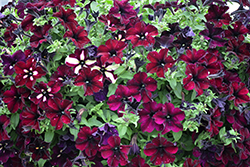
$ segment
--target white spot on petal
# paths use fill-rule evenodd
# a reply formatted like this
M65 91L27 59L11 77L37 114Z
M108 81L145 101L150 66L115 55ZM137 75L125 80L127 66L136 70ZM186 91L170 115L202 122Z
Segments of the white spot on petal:
M49 88L47 90L48 92L52 92L50 91L53 89Z
M34 80L33 76L30 76L30 80L33 81Z
M30 72L26 69L22 70L26 73Z
M84 60L85 58L84 51L83 49L80 55L80 60Z
M40 99L43 95L44 94L39 94L38 96L37 94L37 99Z
M34 70L33 75L38 75L38 73L39 72L35 71Z
M113 74L111 72L107 72L107 70L105 73L106 77L110 79L112 83L115 83L116 81L116 79L115 79Z
M44 103L47 99L46 96L43 96L43 101Z
M23 79L25 79L29 76L27 75L25 75L24 74Z
M86 59L85 64L90 65L94 64L96 61L97 60L87 60Z
M78 74L80 69L82 68L81 65L79 65L75 68L74 72L77 74Z
M78 65L80 62L78 59L74 58L68 56L65 61L67 63L75 65Z

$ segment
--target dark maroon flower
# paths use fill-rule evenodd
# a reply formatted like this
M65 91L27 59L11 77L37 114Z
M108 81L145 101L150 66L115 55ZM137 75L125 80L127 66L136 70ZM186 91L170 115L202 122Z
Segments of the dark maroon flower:
M147 73L143 72L139 72L134 75L133 79L128 81L127 86L129 89L134 90L135 94L132 95L139 103L142 99L144 103L151 101L152 94L151 92L155 91L157 88L157 81L154 79L150 77L147 77Z
M104 159L108 159L107 162L110 167L118 167L119 164L123 166L127 164L128 164L128 156L127 156L129 151L130 145L120 145L121 140L119 136L110 136L108 140L108 145L101 146L100 150L101 154Z
M37 137L34 141L27 146L28 151L32 153L32 159L35 161L37 161L42 158L43 159L49 159L50 155L49 151L48 151L50 144Z
M52 75L50 79L52 81L54 81L58 83L59 85L57 86L72 85L73 81L73 77L74 78L77 76L74 73L74 72L69 66L65 65L60 65L62 66L58 66L57 69Z
M4 65L3 71L4 69L3 73L4 71L4 75L11 75L13 74L15 70L14 69L14 65L19 61L25 61L26 56L25 55L21 50L16 51L13 55L7 55L5 54L1 55L2 60L2 64Z
M9 140L10 139L10 135L9 137L7 130L6 132L6 127L9 125L10 121L10 119L5 115L1 115L0 118L0 142L5 140Z
M178 108L175 108L173 104L171 103L166 103L162 105L162 110L154 114L153 118L154 118L156 123L163 126L162 134L164 134L172 130L174 132L178 132L184 129L180 121L184 120L185 116L185 113Z
M35 22L33 22L36 17L30 14L29 14L22 20L21 24L21 28L25 31L28 31L35 28L33 24Z
M194 160L194 162L191 158L187 158L184 163L183 166L184 167L201 167L199 160Z
M153 19L151 20L155 20L156 19L156 15L159 19L158 23L159 22L161 22L161 21L164 16L166 12L167 11L163 9L165 9L168 7L164 4L159 4L161 3L157 2L153 5L149 4L143 6L143 8L148 8L153 10L154 12Z
M150 133L151 132L155 129L158 131L159 131L163 130L163 126L162 124L160 125L155 122L155 118L152 116L156 115L154 114L162 110L162 105L161 103L157 104L154 100L153 102L145 103L143 103L143 109L140 109L139 113L140 119L138 122L139 123L141 123L141 128L142 132L146 132L145 131Z
M118 111L118 112L120 111L124 111L125 107L125 104L132 101L132 98L131 97L133 92L131 92L131 90L127 87L123 85L118 85L118 86L114 95L111 95L108 100L107 103L108 104L110 109L113 111L119 110Z
M213 108L215 109L209 109L211 110L207 111L207 114L203 115L203 119L208 123L202 123L204 127L205 125L206 127L206 129L209 133L210 131L210 136L213 137L215 135L219 134L219 130L218 128L223 126L223 122L219 120L221 119L221 113L218 107Z
M97 50L98 53L96 54L99 56L101 56L101 61L104 65L105 62L111 63L115 62L116 64L120 64L124 62L122 61L123 53L122 51L127 47L127 45L125 42L111 39L108 39L110 40L106 41L105 45L100 45Z
M155 37L156 42L155 43L154 47L157 48L162 48L160 47L164 48L168 48L171 49L173 46L173 42L175 37L172 35L164 35L162 31L162 33L160 37Z
M207 89L210 86L209 81L207 77L208 77L208 70L204 68L206 67L200 66L196 66L195 64L191 64L186 66L186 72L187 78L184 78L183 81L183 86L186 90L190 90L195 89L195 91L199 94L196 96L201 96L199 95L203 94L203 89Z
M250 97L247 95L249 92L249 91L246 87L244 83L240 82L241 83L233 82L232 84L231 82L229 94L232 95L227 99L230 100L234 100L234 105L237 106L240 104L249 102L250 101Z
M239 149L240 150L239 154L239 158L243 160L247 159L250 155L250 134L248 129L246 128L242 128L241 130L240 128L241 139L238 141L237 141L236 145Z
M83 86L85 93L84 95L86 96L89 95L93 95L94 92L99 92L102 88L103 90L103 83L102 81L103 77L99 71L95 69L93 70L89 69L91 68L86 68L84 67L80 70L79 74L76 78L74 82L74 85L79 86Z
M132 159L129 165L129 167L150 167L146 162L145 164L145 159L144 159L139 155L138 155Z
M247 59L247 62L250 58L250 53L248 48L250 47L245 43L243 42L244 38L240 38L240 37L237 39L233 39L235 38L230 39L228 43L227 49L226 51L232 54L233 54L239 58L240 62L244 60L245 59Z
M176 37L178 38L174 41L173 42L174 47L176 48L177 52L181 54L187 49L192 49L192 46L191 46L193 39L192 37L187 37L183 35L185 34L181 33Z
M235 153L234 148L233 150L231 143L230 145L224 146L223 147L223 151L220 155L216 154L215 153L215 157L218 161L222 161L224 165L225 164L226 165L230 162L228 161L233 161L233 154Z
M87 57L88 53L86 49L81 49L83 50L77 49L76 49L74 54L70 54L65 60L65 64L69 66L69 67L73 67L74 72L77 74L80 72L78 71L84 67L87 67L93 65L96 61L97 60L92 60Z
M17 74L16 78L15 76L15 81L17 86L21 86L26 85L27 88L32 89L33 89L34 84L36 83L36 79L40 78L46 74L46 73L41 67L37 67L36 64L37 64L34 58L29 58L26 62L26 63L21 61L17 62L15 66L14 67Z
M76 148L84 152L88 157L92 157L96 155L98 150L98 145L100 140L100 136L98 135L94 136L93 134L99 129L95 127L91 131L90 127L85 126L81 128L78 134L78 138L76 140Z
M105 31L109 30L113 31L113 32L117 30L117 29L119 30L123 30L125 29L125 25L123 24L121 24L120 19L117 18L110 14L106 14L108 15L102 15L98 18L101 23L102 21L105 25L107 30Z
M49 22L47 25L46 23L43 27L39 26L33 26L35 27L31 29L31 33L32 32L35 34L31 36L30 39L30 46L36 48L38 47L38 45L44 42L47 42L47 36L49 35L49 31L52 27L52 26Z
M213 74L217 74L223 71L223 65L219 59L218 61L218 55L219 57L218 51L214 53L207 52L200 62L202 62L202 64L208 71L209 75Z
M69 31L66 31L63 37L67 37L74 43L77 48L81 49L87 44L90 42L89 38L87 36L88 34L86 30L84 30L84 27L80 26L76 26L75 24L71 23L68 24Z
M133 17L136 17L137 14L135 10L133 10L133 6L132 6L127 2L130 0L124 0L120 1L118 0L114 0L114 7L111 8L109 12L109 14L111 14L115 16L116 17L120 17L122 25L123 24L127 24L129 23L129 19Z
M19 109L23 110L22 109L25 105L25 98L26 98L30 95L30 91L27 89L20 87L22 88L16 88L13 84L10 89L10 90L5 91L3 94L3 100L6 104L7 103L8 110L13 113L14 113Z
M232 124L232 128L236 130L239 130L243 128L247 125L247 121L245 117L244 118L244 114L241 113L237 110L230 110L229 113L226 114L226 118L229 123Z
M46 116L50 119L51 123L52 126L56 126L56 130L60 130L63 126L63 123L68 124L70 123L72 119L70 113L69 109L72 107L73 101L70 101L66 99L64 100L58 98L48 99L48 106L51 108L47 108L46 111Z
M161 49L159 53L155 51L151 51L147 56L147 59L152 63L148 63L146 66L147 72L152 73L156 73L158 77L162 77L165 78L165 73L169 70L167 69L173 67L174 63L176 62L172 57L167 55L167 54L169 50L167 49Z
M14 23L11 23L10 26L7 27L5 32L4 35L4 39L7 43L7 46L10 47L14 44L14 42L17 37L17 36L14 32L18 27L18 25Z
M95 134L92 135L97 136L98 134L101 138L100 141L100 145L108 145L108 138L112 136L119 136L118 132L115 128L117 127L113 125L108 123L105 123L104 126L98 128L98 132L97 130Z
M32 129L36 129L36 130L40 131L40 127L39 122L40 120L44 120L45 118L45 117L44 113L41 113L41 112L38 108L33 102L30 106L30 107L24 109L20 115L21 124L26 128Z
M174 36L178 36L181 32L182 31L180 27L179 28L179 23L177 22L175 23L168 23L168 27L171 29L168 31L166 31L166 30L162 32L162 35L167 36L173 35Z
M42 109L46 109L44 108L48 107L48 100L55 97L59 98L63 98L62 97L61 93L58 93L58 92L61 88L58 83L53 81L49 81L47 84L41 81L41 82L38 83L38 85L34 86L34 91L29 97L30 100L37 105Z
M207 29L204 30L199 33L200 35L205 36L203 37L207 40L209 40L209 48L215 48L216 46L221 47L223 47L227 41L222 38L222 33L225 31L221 28L215 28L213 24L209 23L205 23L207 28Z
M214 4L210 5L210 6L208 10L208 14L205 15L205 17L208 22L213 22L214 24L215 29L217 27L222 27L222 25L229 25L230 21L231 23L231 18L229 14L228 13L224 13L230 8L227 6L221 6L213 5Z
M13 146L13 142L10 140L3 140L5 141L0 141L0 163L5 163L9 160L8 159L15 156L15 150L11 148Z
M58 18L62 25L66 28L69 26L67 25L72 23L76 25L78 24L76 20L73 20L76 18L76 14L75 14L73 9L69 9L65 10L63 7L59 6L59 12L53 14L53 16Z
M202 58L206 56L206 51L201 49L197 51L195 50L197 49L193 49L191 50L193 51L189 50L186 51L186 55L182 54L179 58L180 59L187 63L188 64L196 64L194 63L200 64L202 62Z
M76 0L53 0L53 4L56 6L60 6L63 5L61 6L69 4L71 7L74 7L76 2Z
M174 162L175 158L174 154L178 151L178 147L174 144L171 142L167 141L167 139L163 137L160 137L160 134L157 135L159 136L155 138L145 146L144 151L145 155L150 156L151 156L150 160L154 165L158 165L172 163Z
M142 46L146 47L150 45L154 45L155 41L154 36L158 35L158 31L157 28L151 25L147 25L142 21L135 23L135 26L127 30L126 38L127 40L131 40L132 45L133 43L133 48L135 48L137 46Z
M249 33L249 30L243 25L241 21L237 21L232 25L233 27L232 29L229 25L228 28L229 29L225 30L224 35L225 33L224 37L229 38L227 39L238 38L242 38L244 34Z

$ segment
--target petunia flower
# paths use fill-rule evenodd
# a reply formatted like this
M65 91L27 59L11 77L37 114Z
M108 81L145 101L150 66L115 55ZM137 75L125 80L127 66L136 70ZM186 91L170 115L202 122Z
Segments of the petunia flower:
M209 81L207 77L208 77L208 70L204 68L206 67L200 66L196 66L195 64L191 64L186 66L186 70L185 72L187 76L187 77L183 79L183 86L186 90L190 90L195 89L196 92L198 93L197 96L201 96L199 95L203 94L203 89L207 89L210 86Z
M22 126L29 127L31 129L35 129L39 131L40 131L40 126L39 121L44 120L45 118L45 117L44 113L40 113L42 112L38 109L38 106L33 103L31 103L30 107L25 108L21 113L20 116L20 118Z
M157 113L162 110L162 105L161 103L157 104L154 100L153 102L145 103L143 103L143 108L139 110L139 114L140 118L138 122L139 123L141 123L141 128L142 132L146 132L145 131L150 133L151 132L155 129L158 131L159 131L163 130L163 126L162 124L158 124L155 122L155 118L153 116Z
M103 77L99 71L95 69L93 70L92 70L89 68L87 68L83 67L80 71L78 76L76 78L74 82L74 85L79 86L83 86L85 92L84 94L85 96L89 95L93 95L93 93L99 92L102 88L103 90L103 83L102 81Z
M73 85L73 80L76 76L76 74L74 72L69 66L65 65L60 65L62 66L58 66L56 71L54 72L50 78L51 81L54 81L58 83L58 86L71 85Z
M192 49L192 46L191 46L193 39L192 37L187 37L183 35L185 34L181 33L177 36L177 38L174 42L173 40L173 44L179 54L182 54L185 50L190 49Z
M14 23L11 23L10 26L7 27L5 33L3 35L4 40L8 43L7 44L8 47L15 46L14 41L16 40L17 36L18 35L14 34L14 32L18 27L18 25Z
M208 10L208 14L205 15L205 17L208 23L209 22L213 22L214 24L215 29L217 27L222 27L224 25L229 25L230 21L231 23L231 18L229 14L228 13L224 13L230 8L227 6L218 6L213 4L211 5L210 6Z
M226 29L224 33L225 35L223 36L229 39L235 38L240 39L238 38L242 39L242 36L244 39L244 36L243 35L250 32L249 31L249 30L241 23L243 22L237 21L232 25L233 27L232 29L229 25L228 27L227 31Z
M197 64L195 63L200 64L202 62L202 58L206 56L206 51L201 49L197 51L196 49L191 49L193 50L188 50L186 51L186 55L182 54L179 58L180 59L187 63L188 64Z
M175 108L173 104L171 103L166 103L162 105L162 110L154 114L153 118L155 119L155 123L156 123L159 125L163 125L162 135L172 130L174 132L178 132L184 129L180 121L184 120L185 116L185 113L181 110L179 108Z
M128 156L129 148L132 146L128 145L122 145L120 144L121 140L119 136L110 136L108 140L108 145L101 146L100 150L101 154L104 159L107 159L107 164L108 162L109 167L118 167L119 165L119 164L123 166L128 164Z
M156 73L158 77L162 77L165 78L165 73L169 70L167 69L173 67L174 63L176 62L172 57L167 55L169 49L161 49L159 53L155 51L152 51L147 55L147 59L152 63L148 63L146 66L147 72L152 73Z
M48 151L50 144L37 137L36 137L34 141L27 146L27 150L32 153L32 156L31 156L34 161L37 161L42 158L42 159L47 160L45 159L49 159L50 155L49 151Z
M137 92L132 95L139 103L142 99L144 103L151 101L152 94L151 92L155 91L157 88L157 81L154 79L150 77L147 77L147 73L143 72L139 72L135 74L132 80L129 80L127 83L127 87L135 92Z
M105 62L110 63L116 62L114 63L119 64L123 63L122 59L123 55L123 52L122 52L127 46L126 42L114 40L112 39L108 39L110 40L106 41L105 45L100 45L97 50L98 53L96 54L99 56L101 56L101 60L104 65Z
M131 28L127 30L126 37L127 40L131 40L132 45L133 43L133 48L137 47L138 46L142 46L146 47L150 45L154 45L155 41L154 36L158 35L158 31L157 28L151 25L146 25L146 23L142 21L141 22L137 22L134 27Z
M3 71L4 75L11 75L15 72L14 67L15 64L20 61L24 61L25 63L26 58L25 54L20 50L16 51L13 55L9 55L5 54L1 55L2 60L2 64L4 65Z
M6 104L7 103L8 110L12 113L15 113L18 109L22 110L25 105L25 98L28 98L29 94L30 96L30 91L28 89L22 88L23 87L18 88L13 85L12 85L10 89L10 90L5 91L3 94L3 100Z
M57 92L61 89L61 88L58 83L53 81L49 81L48 83L45 83L41 81L41 82L37 83L39 84L34 86L34 91L29 97L30 100L37 105L42 109L46 109L44 108L48 107L48 100L55 97L60 98L62 98L62 94Z
M40 78L46 74L46 73L41 67L37 67L36 64L36 60L35 62L34 58L30 58L25 62L27 63L20 61L14 66L15 71L17 75L15 78L15 81L17 86L21 86L26 85L27 88L32 89L33 89L34 84L36 83L36 79Z
M100 137L99 135L94 136L93 134L99 129L95 127L91 130L90 127L85 126L81 128L78 134L78 138L76 140L76 148L84 152L88 157L92 157L96 155L99 148L98 147L99 142L101 138Z
M103 88L104 89L99 91L99 92L94 93L94 99L98 102L105 101L107 97L109 85L111 84L111 82L107 80L104 80Z
M183 167L201 167L199 160L197 160L197 159L193 161L191 158L187 158L183 164Z
M232 149L232 144L230 144L226 146L223 146L223 151L220 155L216 154L215 153L215 157L218 161L222 161L224 165L226 165L231 161L233 161L233 155L235 152L233 148Z
M12 147L14 143L10 140L2 140L4 141L0 141L0 163L5 163L9 160L8 159L15 156L15 150L12 148L10 147Z
M35 34L31 36L30 39L30 46L36 48L38 47L38 45L44 42L45 42L49 41L47 39L49 38L47 38L49 34L49 31L52 27L50 23L46 24L43 27L39 26L33 26L35 27L31 29L31 33L32 32Z
M172 163L174 162L175 158L174 154L178 151L178 147L176 145L169 141L167 141L167 139L163 137L162 136L161 138L159 133L158 136L155 138L145 146L144 151L145 155L147 156L151 156L150 160L154 165L158 165Z
M48 100L48 105L49 107L45 109L46 113L46 116L50 119L51 123L51 125L56 127L56 130L60 130L63 126L63 123L68 124L70 123L72 119L71 116L69 109L72 107L73 101L70 101L66 99L64 100L57 98L52 98Z
M77 49L76 49L74 54L70 54L65 60L65 64L69 66L69 67L73 67L74 72L77 74L80 72L78 71L84 67L88 67L92 65L96 62L96 60L92 60L87 57L88 53L86 49L81 49L83 50Z
M145 159L144 159L139 155L138 155L132 159L129 165L129 167L150 167L146 162L145 164Z
M87 44L91 41L89 40L88 36L87 38L88 34L86 30L84 30L84 27L75 25L74 23L69 23L68 26L69 30L65 32L64 36L63 36L64 38L67 37L74 43L77 48L81 49Z
M10 139L10 135L9 137L7 130L6 132L6 128L10 123L10 119L5 115L1 115L0 118L0 142L5 140L9 140Z
M246 87L244 83L240 82L241 83L233 82L232 84L231 82L229 94L232 95L228 98L229 102L230 100L234 100L234 105L237 106L240 104L249 102L250 101L250 97L248 95L249 91Z
M135 10L133 10L133 6L132 6L127 2L130 0L121 0L123 1L117 0L112 1L114 2L114 7L113 7L109 10L109 14L110 14L118 18L119 17L120 17L121 23L122 24L127 24L129 23L129 19L133 17L136 17L137 14Z
M73 9L69 9L65 10L62 6L59 6L59 12L55 13L51 16L56 17L57 17L62 25L66 28L68 28L68 24L73 24L77 25L78 24L76 20L75 21L76 15L77 14L75 14Z
M72 7L74 7L76 2L76 0L53 0L53 4L56 6L63 6L68 4Z
M115 17L111 14L110 13L106 15L102 15L98 18L100 22L104 23L106 28L105 31L107 32L109 30L113 32L117 30L117 29L119 30L123 30L125 29L125 25L123 23L122 25L120 20L121 19L119 19ZM105 32L104 33L105 35Z

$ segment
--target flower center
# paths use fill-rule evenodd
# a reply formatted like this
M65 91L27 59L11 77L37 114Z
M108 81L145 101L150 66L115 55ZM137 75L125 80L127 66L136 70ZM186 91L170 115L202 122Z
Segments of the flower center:
M79 64L82 66L85 65L85 61L81 60Z
M90 81L88 79L84 82L87 84L90 84Z
M115 152L119 152L120 150L120 148L118 147L114 147L113 150Z
M171 115L168 115L164 118L168 119L171 119Z
M64 115L66 113L63 111L61 111L61 115Z
M139 36L140 39L143 40L146 38L144 33L141 33Z
M146 86L142 83L140 86L141 89L144 89L145 87Z
M116 56L116 51L115 50L111 50L110 53L110 55L111 57Z

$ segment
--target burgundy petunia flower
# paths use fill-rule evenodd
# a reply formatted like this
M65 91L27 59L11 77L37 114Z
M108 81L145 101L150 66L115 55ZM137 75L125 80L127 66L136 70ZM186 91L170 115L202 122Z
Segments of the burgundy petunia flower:
M203 118L204 120L205 118L208 123L207 127L205 123L204 124L203 126L206 126L206 128L209 133L210 131L210 136L213 137L215 135L219 134L219 127L222 127L224 122L220 121L221 117L221 113L218 107L213 108L215 109L211 109L208 111L207 112L206 117L204 114Z
M100 140L100 136L98 135L94 136L93 134L99 129L95 127L91 130L90 127L85 126L81 128L78 134L78 138L76 140L76 148L84 152L88 157L92 157L96 155L99 148L98 147L99 142Z
M58 98L48 99L48 104L49 108L46 108L46 116L50 119L51 123L52 126L56 126L56 130L60 130L63 126L63 123L68 124L70 123L72 119L71 116L69 109L72 107L73 101L70 101L66 99L64 100Z
M217 27L222 27L222 25L229 25L230 21L231 23L231 18L229 14L228 13L224 13L230 8L227 6L220 6L220 7L216 5L212 4L212 6L211 4L208 10L208 14L205 15L205 17L208 22L213 22L214 24L215 29Z
M130 145L120 145L121 140L119 136L110 136L108 140L108 145L102 146L101 147L99 151L100 151L102 156L104 159L108 159L107 162L109 166L110 167L118 167L119 165L119 164L123 166L127 164L128 164L128 156L127 156L129 151Z
M245 37L243 35L250 32L249 31L244 25L243 25L241 21L237 21L232 25L233 27L232 29L229 25L228 28L229 29L225 30L224 34L226 34L223 36L229 39L235 38L240 39Z
M85 92L84 96L91 95L95 92L95 93L101 91L99 90L103 89L103 83L102 81L103 77L101 73L97 70L92 70L89 68L87 68L83 67L80 71L78 76L76 78L74 82L74 85L79 86L83 86Z
M87 67L93 65L96 61L97 60L92 60L87 57L88 53L86 49L81 49L83 50L77 49L76 49L74 54L70 54L65 60L65 64L69 66L69 67L73 67L74 72L77 74L80 72L78 71L84 67Z
M49 151L48 150L50 146L50 144L37 137L34 141L27 146L27 150L32 153L32 159L35 161L37 161L42 158L43 159L49 159L50 155Z
M8 110L12 113L15 113L19 108L21 111L24 106L25 108L25 98L26 98L30 95L30 91L27 89L20 87L22 88L16 88L13 84L10 89L10 90L5 91L3 94L3 100L6 104L7 103Z
M132 99L132 96L133 92L127 87L123 85L118 85L118 86L114 95L111 95L108 100L107 103L108 104L110 109L113 111L119 110L118 111L119 114L119 111L124 111L125 107L125 103L126 104L130 101L131 103Z
M192 46L191 46L193 39L192 37L187 37L183 35L185 34L181 33L177 36L177 38L174 42L173 40L173 44L179 54L185 53L183 52L188 49L192 49Z
M190 90L195 89L195 91L199 94L196 96L201 96L199 95L203 94L203 89L207 89L210 86L209 81L207 77L208 77L208 70L204 68L206 67L200 66L196 66L195 64L191 64L186 66L186 70L185 72L187 76L187 77L183 79L183 86L186 90Z
M7 27L5 32L3 36L4 40L7 42L7 46L10 47L13 45L14 45L14 41L16 40L17 36L14 32L18 27L18 25L14 23L11 23L10 26Z
M5 163L9 160L8 159L15 156L15 150L11 148L13 146L13 142L10 140L3 140L5 141L0 141L0 163L3 164L1 163Z
M43 27L39 26L33 26L35 27L31 29L31 33L32 32L35 34L31 36L30 39L30 46L35 48L39 47L37 46L42 43L47 41L47 36L49 35L49 31L52 27L52 26L49 22L47 25L46 23Z
M191 50L193 51L189 50L186 51L186 55L182 54L179 58L180 59L187 63L188 64L197 64L195 63L200 64L202 62L202 58L206 56L206 51L201 49L197 51L195 50L197 49L193 49Z
M20 117L21 123L23 127L24 125L25 129L29 128L30 129L35 129L39 131L40 131L40 126L39 121L44 120L45 118L45 117L44 113L41 113L41 110L38 109L38 106L33 103L31 103L30 107L26 108L21 112Z
M72 24L72 23L76 25L78 24L76 20L73 20L76 18L76 14L75 14L73 9L69 9L65 10L62 6L59 6L59 12L53 14L52 16L57 17L63 26L66 28L68 27L68 24Z
M10 135L9 137L7 130L6 132L6 128L10 123L10 119L5 115L1 115L0 118L0 142L5 140L9 140L10 139Z
M203 66L208 70L209 75L213 74L217 74L223 71L223 65L221 61L221 60L218 59L219 55L218 51L214 53L207 52L205 56L203 57L201 61Z
M5 54L1 55L2 60L2 64L4 65L3 71L4 75L11 75L13 74L15 70L14 71L14 66L17 62L21 61L25 61L26 56L25 55L21 50L16 51L13 55L7 55Z
M158 31L157 28L151 25L146 25L145 22L141 21L137 23L136 23L134 27L131 27L131 28L127 30L126 37L127 40L131 40L132 45L133 43L133 48L135 48L137 46L142 46L146 47L150 45L154 45L155 41L154 36L158 35Z
M232 84L231 82L229 94L232 95L227 99L230 100L234 100L234 105L237 106L240 104L249 102L250 101L250 97L247 95L249 92L249 91L246 87L244 83L240 82L241 83L233 82Z
M183 127L180 121L184 120L185 116L185 113L181 110L179 108L175 108L173 104L171 103L166 103L162 105L162 110L154 114L153 118L154 118L156 123L164 126L162 132L162 134L164 134L172 130L174 132L178 132L183 130Z
M194 160L194 162L191 158L187 158L184 163L183 166L184 167L201 167L199 160Z
M21 24L21 28L25 31L28 31L35 28L33 24L35 22L33 22L36 17L30 14L29 14L22 20Z
M110 14L116 17L120 17L121 23L122 24L127 24L129 23L129 19L133 17L136 17L137 14L135 10L133 10L133 6L132 6L127 2L130 0L123 0L121 1L117 0L112 1L114 2L114 7L111 8L109 12L109 14Z
M96 54L99 56L101 56L101 61L103 64L107 62L110 63L116 62L114 63L119 64L123 63L122 59L123 55L123 52L122 52L127 46L126 42L114 40L112 39L108 39L110 40L106 41L105 45L100 45L97 50L98 53Z
M61 89L61 88L58 83L53 81L49 81L48 83L45 83L41 81L41 82L38 83L38 85L34 86L34 91L29 97L29 98L34 104L39 105L40 108L43 109L47 108L48 106L48 100L55 97L60 98L62 98L62 94L57 92Z
M248 129L247 128L244 128L240 129L241 138L238 142L237 140L236 147L239 148L239 157L241 161L241 159L243 160L248 159L250 155L250 134Z
M63 37L67 37L72 40L72 41L75 45L77 48L81 49L87 44L90 42L89 38L87 36L88 34L86 30L84 30L84 27L80 26L76 26L75 24L71 23L68 24L69 31L66 31Z
M74 7L76 2L76 0L53 0L53 4L55 4L55 6L63 6L68 4L72 7Z
M106 14L108 15L102 15L98 18L99 20L99 21L104 23L106 27L106 31L109 30L113 32L117 30L117 29L119 30L123 30L125 29L125 25L123 24L121 24L120 19L117 18L110 14Z
M226 165L230 162L228 161L233 161L233 155L235 152L233 148L232 149L232 144L225 146L223 146L223 151L220 155L216 154L215 153L215 157L218 161L222 161L224 165Z
M204 30L199 33L199 35L202 35L205 39L209 41L209 48L214 48L218 46L219 47L223 47L227 41L222 38L222 33L225 31L221 28L215 28L213 24L207 22L206 24L205 22L207 29Z
M139 155L138 155L132 159L129 165L129 167L150 167L146 162L145 164L145 159L144 159Z
M152 94L151 92L155 91L157 88L157 81L154 79L150 77L147 77L147 73L143 72L139 72L135 74L132 80L129 80L127 83L127 87L132 90L134 90L135 94L132 95L139 103L142 99L144 103L151 101Z
M54 81L58 83L58 86L71 85L73 82L73 78L77 77L76 76L76 74L74 72L69 66L65 65L60 65L62 66L58 66L56 71L54 72L50 78L51 81Z
M147 59L152 62L146 65L147 72L152 73L156 73L158 77L162 77L165 78L165 73L169 70L167 69L173 67L174 63L176 62L172 57L167 55L167 54L169 50L167 49L161 49L159 53L155 51L151 51L147 56Z
M157 135L159 136L155 138L149 143L145 146L144 151L145 155L150 156L151 156L150 160L154 165L158 165L172 163L174 162L175 158L174 154L178 151L178 147L174 144L171 142L167 141L167 139L163 137L160 137L160 134Z
M140 118L138 122L139 123L141 123L141 128L142 132L146 132L145 131L150 133L151 132L155 129L158 131L162 131L163 130L163 126L162 124L158 124L155 122L155 118L153 116L158 112L162 110L162 105L161 103L157 104L154 100L153 102L145 103L143 103L143 108L139 110L139 114Z
M15 78L15 82L17 86L21 86L26 85L27 88L32 89L33 89L34 84L36 83L36 79L40 78L46 74L46 73L42 68L38 66L38 67L36 66L37 62L33 59L35 58L29 58L26 62L26 63L21 61L17 62L15 66L14 67L15 71L17 74L17 76Z

